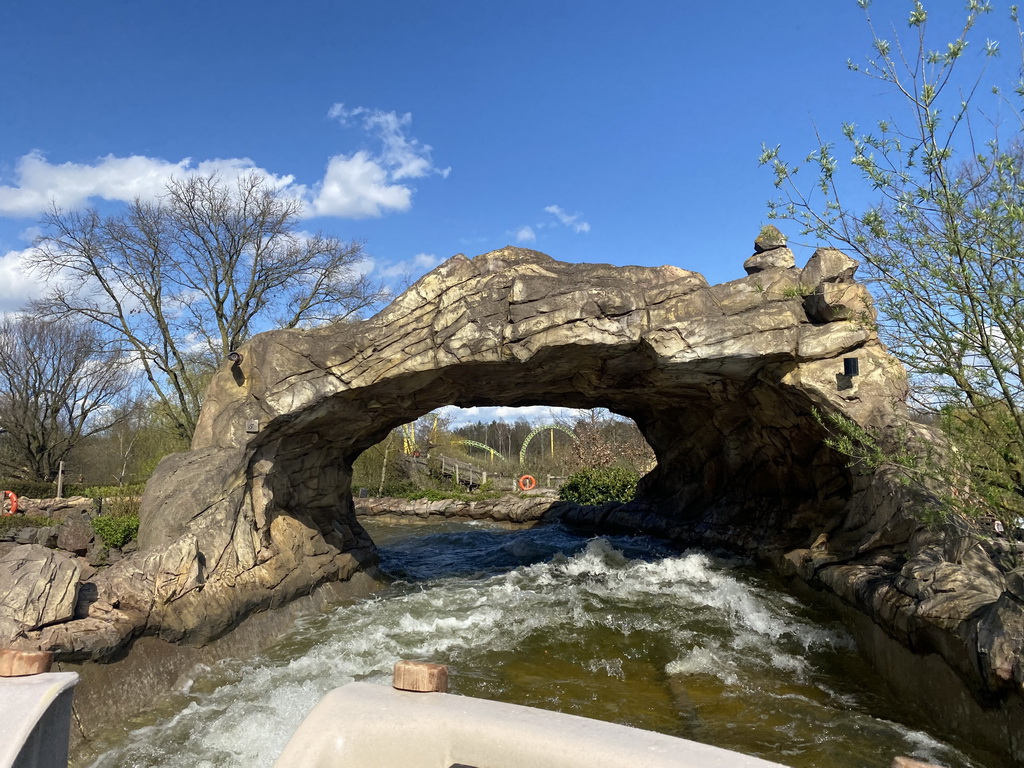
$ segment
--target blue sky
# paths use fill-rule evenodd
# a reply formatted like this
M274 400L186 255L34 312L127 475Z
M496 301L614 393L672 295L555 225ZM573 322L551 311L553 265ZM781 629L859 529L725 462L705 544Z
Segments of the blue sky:
M157 193L169 173L259 167L308 201L306 227L365 242L378 277L417 276L457 252L475 255L510 243L535 248L561 260L650 265L671 264L701 272L713 283L739 278L774 190L770 173L756 164L762 142L781 145L797 158L812 148L815 128L837 138L842 120L871 121L887 106L884 86L846 70L846 59L863 60L870 48L869 34L855 0L805 0L716 2L572 0L309 0L288 4L258 0L96 0L5 0L0 11L0 311L10 310L40 289L17 268L48 199L70 207ZM904 29L910 1L877 0L872 9L880 26ZM1009 44L1013 34L1002 9L986 23Z

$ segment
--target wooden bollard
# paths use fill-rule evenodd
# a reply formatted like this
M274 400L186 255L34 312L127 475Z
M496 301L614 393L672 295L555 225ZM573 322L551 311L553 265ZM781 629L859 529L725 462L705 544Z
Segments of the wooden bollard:
M395 663L393 673L393 687L398 690L420 692L446 692L448 685L448 669L445 665L426 662L421 662L406 660L401 660Z
M10 649L2 649L0 653L0 677L13 677L26 676L49 672L53 661L53 653L46 651L21 651Z
M891 768L940 768L934 764L920 761L911 758L902 756L898 756L894 758Z

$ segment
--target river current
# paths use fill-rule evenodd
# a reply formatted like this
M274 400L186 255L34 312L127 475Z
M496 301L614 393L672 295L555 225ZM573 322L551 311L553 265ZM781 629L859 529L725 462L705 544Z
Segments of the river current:
M793 767L883 768L898 754L955 768L985 768L937 734L898 723L902 709L858 654L835 617L800 602L747 563L694 551L680 552L647 537L586 537L557 525L510 531L487 523L450 523L367 527L381 549L382 568L397 581L378 594L299 621L288 635L259 656L198 668L174 691L154 700L154 709L104 734L71 761L79 768L221 768L270 766L299 722L326 691L355 680L389 684L393 662L405 657L449 664L451 692L584 715L677 735L752 754Z

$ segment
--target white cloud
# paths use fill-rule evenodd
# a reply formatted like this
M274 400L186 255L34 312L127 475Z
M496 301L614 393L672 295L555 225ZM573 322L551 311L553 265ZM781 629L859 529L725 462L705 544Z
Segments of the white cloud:
M303 201L306 216L334 216L348 218L378 217L390 211L403 212L411 208L413 191L407 180L433 175L447 176L451 169L434 167L431 147L408 135L412 116L360 107L347 111L343 104L335 104L328 114L346 126L357 117L359 126L380 145L375 151L365 149L329 157L323 179L311 185L297 184L294 176L273 174L248 158L219 158L195 162L191 157L174 162L152 157L107 155L91 163L51 163L41 151L34 150L17 160L13 179L0 185L0 217L34 217L46 211L52 203L63 209L79 208L94 200L130 201L136 198L154 199L164 192L170 179L217 173L228 181L242 174L257 173L271 182L276 189Z
M165 191L166 184L174 177L218 173L229 179L245 173L256 172L271 181L276 188L286 189L293 185L293 177L276 175L256 166L254 162L246 158L216 159L194 163L190 157L174 163L160 159L141 156L119 157L108 155L91 164L72 163L52 164L40 151L33 151L17 160L14 185L0 185L0 215L15 217L35 216L46 210L52 202L64 209L79 208L95 198L114 201L130 201L136 198L154 199Z
M570 215L558 205L551 205L544 208L544 211L553 215L558 219L560 223L572 229L578 233L588 233L590 230L590 224L582 219L582 214L576 214Z
M0 257L0 314L18 311L24 308L29 301L41 297L46 287L42 281L30 275L24 267L25 259L32 249L31 248L18 251L9 251Z
M384 210L405 211L411 207L412 190L408 187L389 183L389 173L365 152L361 151L349 156L340 155L330 158L323 181L316 188L316 194L309 206L311 215L350 218L380 217Z
M444 260L433 254L420 253L408 260L403 260L380 269L378 274L385 279L403 278L410 281L414 281L440 264Z
M523 226L517 230L515 237L517 242L525 243L526 242L536 242L536 235L534 229L529 226Z

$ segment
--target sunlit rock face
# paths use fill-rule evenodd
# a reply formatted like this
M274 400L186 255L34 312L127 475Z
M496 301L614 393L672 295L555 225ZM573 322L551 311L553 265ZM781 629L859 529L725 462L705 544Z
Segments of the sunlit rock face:
M842 413L865 425L882 424L905 397L905 373L877 342L868 293L852 279L857 264L836 250L820 249L802 270L794 268L783 243L761 244L761 260L748 277L713 287L700 275L672 265L655 268L563 263L537 252L509 247L470 259L458 254L416 283L386 309L367 321L261 334L239 349L240 360L226 361L209 387L192 451L165 458L147 487L143 500L140 553L95 578L75 619L104 642L72 640L66 626L51 628L41 641L83 656L106 652L117 641L102 622L116 619L117 637L140 632L199 643L223 633L250 612L281 604L321 583L340 580L373 562L374 547L354 517L350 488L352 460L394 428L440 406L535 405L607 408L635 419L658 457L658 467L641 483L640 500L648 506L621 519L641 521L656 515L664 532L777 560L840 526L854 489L845 459L823 445L823 430L813 413ZM844 379L842 357L858 357L860 376Z
M904 396L905 374L877 342L865 289L851 280L855 264L837 251L819 250L805 269L769 268L728 284L710 287L701 275L671 266L651 268L561 263L535 251L507 248L471 259L458 255L427 275L372 320L312 330L263 333L240 350L241 363L226 365L211 384L191 453L169 459L147 488L140 545L149 549L209 527L220 551L236 550L230 568L250 569L273 547L271 525L281 514L310 520L329 545L343 551L367 544L351 515L350 468L353 459L396 427L440 406L539 405L607 408L635 419L659 458L659 466L644 482L640 495L667 503L682 520L729 508L735 546L747 548L760 528L787 530L793 546L802 543L823 507L842 506L849 481L844 461L823 445L823 432L811 413L841 411L863 423L872 423ZM861 376L842 382L843 356L859 357ZM832 314L828 323L807 311L821 304ZM838 281L849 290L829 292Z

